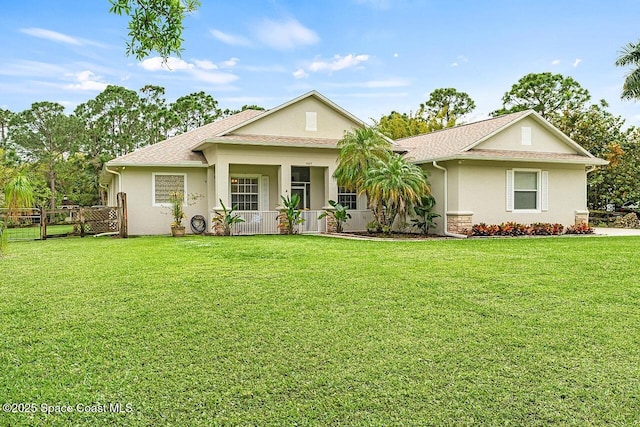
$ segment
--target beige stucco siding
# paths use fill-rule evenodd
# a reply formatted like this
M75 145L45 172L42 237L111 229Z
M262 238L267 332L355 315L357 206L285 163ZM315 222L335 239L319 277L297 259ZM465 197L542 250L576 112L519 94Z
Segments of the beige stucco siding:
M468 164L460 165L458 169L460 181L457 210L462 211L468 211L473 212L473 224L482 222L493 224L511 221L528 224L536 222L573 224L576 210L586 210L586 175L584 166L525 163L490 163L488 164ZM511 169L523 169L548 171L548 210L534 213L508 212L506 205L506 170Z
M169 234L172 220L169 209L165 207L153 206L152 183L153 173L185 173L187 180L187 193L201 196L193 205L185 207L186 218L183 223L190 234L189 220L195 215L202 215L210 222L207 206L207 189L206 185L207 173L206 168L175 168L127 167L121 171L122 177L123 191L127 194L129 235Z
M447 210L450 214L473 213L472 220L473 224L481 223L496 224L511 221L526 224L538 222L553 223L560 223L566 226L574 224L576 211L586 210L586 173L583 165L573 165L509 162L451 161L438 163L447 168L448 182L448 205ZM548 172L548 210L532 213L526 213L514 211L507 211L506 200L506 171L511 169L528 169ZM445 201L444 196L444 172L435 168L430 163L421 166L429 172L429 180L431 191L437 202L434 211L443 216L436 219L437 226L435 232L439 234L444 234Z
M533 119L527 117L515 124L488 139L474 148L479 149L507 150L537 152L555 153L576 154L576 150L565 143L561 140L557 136ZM531 129L531 145L522 145L522 127L527 127Z
M433 211L441 216L433 220L437 225L435 229L429 231L440 235L444 234L444 217L445 213L444 208L444 171L435 168L430 164L422 166L424 169L428 171L429 175L428 180L431 190L431 194L435 199L437 201Z
M443 162L439 164L447 169L448 189L448 204L447 211L461 211L460 202L460 186L462 185L461 180L460 173L460 169L457 163L453 162Z
M247 125L233 132L235 134L267 135L276 136L292 136L339 139L343 137L344 130L360 127L358 123L352 121L325 104L312 97L310 97L273 113L267 117ZM306 125L307 121L306 112L315 112L317 120L317 131L306 131Z

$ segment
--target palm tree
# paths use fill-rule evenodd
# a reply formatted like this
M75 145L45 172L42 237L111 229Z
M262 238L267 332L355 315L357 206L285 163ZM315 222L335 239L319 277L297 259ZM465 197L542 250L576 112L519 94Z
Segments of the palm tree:
M392 155L391 145L377 131L370 127L367 127L345 132L344 136L338 143L339 154L338 157L338 166L334 174L337 181L338 185L352 191L359 191L362 187L365 177L366 172L376 161L388 159Z
M34 191L31 183L27 177L21 173L12 179L5 185L4 192L6 205L9 210L9 218L15 222L18 220L20 209L34 207Z
M390 232L393 224L398 216L406 218L412 206L420 203L423 196L430 194L430 189L424 171L419 167L406 161L399 154L393 154L387 161L379 160L368 172L362 188L366 188L372 205L382 205L383 209L379 221L386 231Z
M636 67L628 73L625 79L621 96L622 99L640 99L640 41L637 43L630 43L623 47L620 55L615 64L622 67L631 66Z
M369 169L378 162L388 160L392 155L391 146L378 131L370 127L365 127L345 132L344 136L338 143L339 152L338 159L338 166L334 174L339 186L351 191L355 191L359 194L365 194L372 210L377 224L380 224L380 220L383 213L383 206L379 204L371 204L371 199L368 193L368 189L363 185Z

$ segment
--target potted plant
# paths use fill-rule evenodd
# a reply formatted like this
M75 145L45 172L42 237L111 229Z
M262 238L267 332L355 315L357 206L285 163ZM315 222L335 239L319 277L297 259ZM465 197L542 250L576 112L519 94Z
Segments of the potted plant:
M171 232L173 237L181 237L185 235L185 228L182 224L182 220L186 217L184 211L184 194L181 192L172 192L169 197L171 213L173 220L171 224Z
M329 204L331 207L331 209L326 209L324 213L320 214L319 219L324 218L328 216L335 222L335 229L337 233L342 233L344 223L352 217L348 212L347 208L341 204L336 202L333 200L328 200Z
M229 209L224 205L221 199L219 199L220 205L223 209L214 213L213 221L214 225L215 234L219 235L230 236L233 234L233 228L235 224L241 223L246 221L234 211L237 210L238 206L234 205Z
M294 194L290 197L280 196L283 203L283 207L280 211L278 218L281 225L281 232L292 235L298 233L297 226L305 221L301 216L301 210L297 208L300 202L300 197L298 194Z

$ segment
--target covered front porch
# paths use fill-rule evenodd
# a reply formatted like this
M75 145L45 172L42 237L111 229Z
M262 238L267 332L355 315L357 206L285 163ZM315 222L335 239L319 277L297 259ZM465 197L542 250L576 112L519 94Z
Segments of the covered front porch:
M245 222L237 224L234 229L234 233L238 235L275 234L280 234L278 216L281 211L235 211L243 218ZM301 215L305 222L297 226L297 232L301 234L310 234L327 232L327 218L317 219L325 210L302 210ZM367 224L373 220L373 216L370 210L349 210L351 217L344 226L344 232L358 232L367 230Z
M367 211L366 200L352 192L342 192L333 176L337 166L337 149L334 145L320 144L309 146L288 145L284 146L247 145L236 143L212 144L203 150L208 163L207 174L207 204L211 214L222 209L221 202L228 208L237 207L238 214L242 216L245 222L237 225L235 231L240 234L279 234L277 218L283 206L282 197L289 198L297 194L300 198L298 209L303 210L302 217L306 220L298 226L301 233L314 233L327 231L326 219L316 220L325 209L330 207L328 200L334 200L348 207L354 217L365 218L365 213L353 215L357 210ZM357 228L364 230L370 219L362 224L357 224ZM353 220L355 226L359 220Z
M332 164L316 166L309 164L282 164L274 165L238 163L216 164L208 169L208 181L215 185L208 185L208 198L211 215L222 210L221 201L227 209L234 207L238 208L235 212L243 218L244 222L236 225L234 231L238 234L276 234L280 233L278 217L283 207L281 196L287 198L297 194L300 199L299 209L304 222L298 225L298 233L319 233L327 231L327 218L317 219L329 206L328 200L335 200L349 208L352 218L348 223L346 229L353 231L364 231L368 222L372 220L370 211L366 209L366 200L352 192L342 192L332 175L336 167Z

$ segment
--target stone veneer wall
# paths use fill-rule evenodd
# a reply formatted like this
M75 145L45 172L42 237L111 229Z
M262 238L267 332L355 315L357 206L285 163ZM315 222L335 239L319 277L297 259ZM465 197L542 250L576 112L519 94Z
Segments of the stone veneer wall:
M473 214L471 213L458 214L456 213L447 213L447 232L457 234L464 234L466 235L471 233L473 222L472 224Z
M576 211L575 214L575 225L586 224L588 224L589 218L589 211Z

